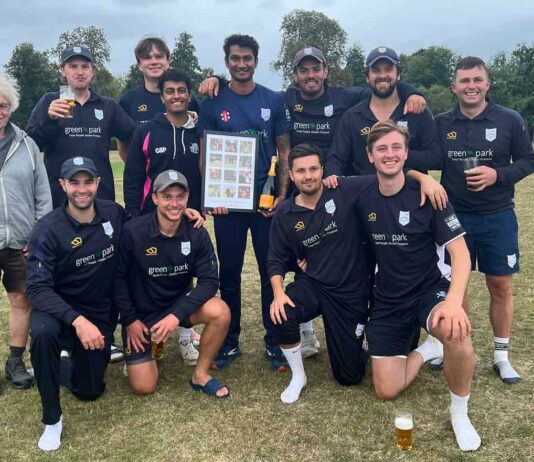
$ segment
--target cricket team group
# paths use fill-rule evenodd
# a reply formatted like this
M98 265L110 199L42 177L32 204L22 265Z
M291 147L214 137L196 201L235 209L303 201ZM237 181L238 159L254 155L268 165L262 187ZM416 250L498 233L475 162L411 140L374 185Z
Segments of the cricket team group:
M144 82L116 102L91 88L94 73L92 51L80 45L64 49L58 69L74 93L74 103L53 92L43 95L32 111L25 131L8 121L20 102L16 84L0 75L0 268L10 307L10 350L5 367L6 379L16 388L29 388L35 380L42 401L44 430L37 444L43 452L60 448L63 423L59 386L65 386L80 400L93 401L105 391L105 371L111 359L122 360L133 392L139 396L154 393L158 382L157 349L177 331L178 349L185 365L194 366L190 387L215 399L230 398L230 389L210 374L240 358L241 275L249 230L259 273L266 360L274 371L290 369L290 381L280 398L283 403L295 403L308 382L303 359L317 354L320 348L312 320L322 315L332 376L341 386L359 385L370 365L376 397L391 401L407 388L426 362L442 370L450 392L450 420L460 450L477 451L482 441L467 414L474 364L467 295L470 272L476 268L485 275L494 340L494 368L504 384L518 384L520 377L507 358L513 315L512 275L519 271L518 226L513 203L515 183L534 171L534 153L524 121L518 113L489 100L490 79L483 59L468 56L457 63L451 88L458 102L450 111L433 117L418 89L401 81L402 64L393 48L377 47L366 57L366 89L328 86L328 61L321 50L311 46L298 51L293 60L294 83L283 92L275 92L254 81L259 45L251 35L233 34L224 40L224 62L231 79L209 77L199 86L200 106L186 74L169 68L170 51L161 37L144 36L134 50ZM203 133L207 130L257 136L259 146L255 186L261 192L273 155L278 157L276 198L271 209L241 214L221 206L201 211ZM124 208L115 202L114 179L109 154L111 137L116 137L124 165ZM213 219L217 253L203 222L209 214ZM23 357L29 336L32 368L27 370ZM441 185L426 172L441 169ZM113 335L120 322L123 343ZM203 324L201 335L192 327Z

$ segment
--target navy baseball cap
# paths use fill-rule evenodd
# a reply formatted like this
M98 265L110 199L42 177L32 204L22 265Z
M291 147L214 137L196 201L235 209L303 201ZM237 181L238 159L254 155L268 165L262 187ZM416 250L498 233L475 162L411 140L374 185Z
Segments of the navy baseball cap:
M156 178L153 185L153 193L161 192L167 188L172 185L178 185L182 187L189 192L188 182L185 176L181 173L175 170L167 170L159 174Z
M61 55L61 62L64 63L71 58L79 56L87 59L91 62L93 61L93 57L91 51L87 48L83 46L77 45L69 47L64 50Z
M400 65L400 59L396 52L392 49L388 47L377 47L371 51L367 57L366 62L366 67L368 68L374 65L377 61L381 59L385 59L391 62L396 65Z
M91 159L84 157L78 156L69 159L65 161L62 165L61 170L61 178L69 180L76 174L81 171L89 173L93 178L99 177L98 172L94 163Z
M295 55L293 63L293 67L296 68L304 58L309 57L315 58L318 61L326 65L326 60L324 55L322 51L315 47L305 47L305 48L297 52Z

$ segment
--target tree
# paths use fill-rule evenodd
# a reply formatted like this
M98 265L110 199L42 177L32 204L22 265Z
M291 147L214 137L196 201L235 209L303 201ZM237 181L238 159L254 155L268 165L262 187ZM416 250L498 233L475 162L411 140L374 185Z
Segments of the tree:
M92 26L85 27L79 26L69 32L65 32L60 35L57 46L50 51L60 60L61 54L65 48L76 45L81 45L87 47L91 52L93 56L93 64L95 68L100 69L105 68L107 63L109 63L111 50L103 29Z
M336 84L346 79L340 77L346 55L346 49L347 35L345 31L336 20L330 18L321 12L301 10L295 10L284 16L280 29L282 40L278 59L271 63L271 68L282 75L286 86L293 82L293 61L295 53L306 46L312 46L322 49L330 69L329 82Z
M358 43L354 43L349 49L347 53L346 60L346 67L350 72L352 79L351 86L366 86L367 84L365 77L365 65L366 57L362 48Z
M33 44L29 42L25 42L15 46L10 59L5 66L6 72L18 83L20 94L20 104L18 109L12 116L11 120L17 125L21 127L25 127L29 116L33 108L44 93L57 90L60 83L57 67L49 61L47 53L35 50Z
M190 78L194 88L198 86L202 79L202 71L200 67L198 59L196 56L196 48L192 42L193 36L186 32L182 32L175 40L175 44L171 54L171 67L184 71L189 78Z
M121 89L121 95L139 85L142 85L144 82L143 75L139 69L138 70L137 64L132 64L123 79Z
M438 84L433 84L427 89L422 89L424 93L426 99L430 110L436 115L450 110L454 106L456 101L455 97L450 88L450 86L446 87Z
M433 85L437 84L447 88L452 81L454 69L459 57L449 48L437 46L430 47L421 49L411 55L401 55L401 62L405 68L404 73L404 79L413 85L429 88Z

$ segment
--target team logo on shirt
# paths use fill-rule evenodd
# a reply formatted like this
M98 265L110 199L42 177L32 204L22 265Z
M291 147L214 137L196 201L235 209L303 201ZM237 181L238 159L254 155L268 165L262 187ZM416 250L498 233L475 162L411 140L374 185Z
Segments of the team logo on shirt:
M410 212L408 211L399 211L399 222L402 226L406 226L410 221Z
M296 223L294 227L295 231L301 231L305 229L305 226L304 222L300 221Z
M166 147L158 147L154 149L156 154L161 154L167 151Z
M517 261L516 253L511 255L507 255L507 259L508 265L511 269L512 268L516 265Z
M199 147L198 143L194 142L196 143L191 143L190 148L189 148L191 153L195 154L199 154Z
M82 238L78 236L73 239L70 244L73 249L78 247L82 245L83 243L83 242Z
M270 108L260 108L261 110L260 109L261 118L266 122L270 119L271 113L271 112Z
M445 222L451 231L455 231L457 229L461 227L461 225L458 219L455 214L453 214L445 218Z
M376 222L377 218L377 216L376 212L372 212L370 213L369 213L368 217L368 221L371 222Z
M96 109L94 110L95 118L98 120L103 120L104 116L104 113L102 109Z
M331 117L333 114L334 113L333 106L332 104L329 105L324 107L324 115L327 117Z
M295 104L294 108L295 112L302 112L304 108L302 104Z
M105 234L111 238L113 236L113 232L114 230L112 225L109 220L106 222L102 223L102 226L104 230Z
M360 130L360 134L363 136L367 136L370 132L371 131L370 127L365 127Z
M191 250L191 245L190 241L186 241L188 242L181 242L181 251L184 256L186 256L190 254Z
M223 110L220 115L222 121L226 123L227 122L230 120L230 114L228 110Z
M449 140L456 140L457 138L457 132L455 131L451 131L446 134L446 139Z
M332 215L334 214L336 210L336 206L334 201L335 200L331 199L325 203L325 208L327 212L328 213Z
M146 249L145 252L146 256L157 256L158 252L158 248L153 246Z
M400 120L397 123L397 125L400 127L408 128L408 121Z
M485 133L485 137L487 141L491 142L495 140L497 135L497 129L495 128L486 128Z
M444 291L440 291L436 293L436 298L439 300L445 300L447 293Z
M138 112L146 112L148 109L147 104L143 104L139 106L138 107Z

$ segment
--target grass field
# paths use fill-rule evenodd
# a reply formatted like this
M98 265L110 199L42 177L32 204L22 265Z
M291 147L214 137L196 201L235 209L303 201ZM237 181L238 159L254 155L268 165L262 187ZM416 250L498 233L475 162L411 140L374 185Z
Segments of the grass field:
M263 358L262 331L259 303L259 281L252 251L247 252L243 278L242 358L228 369L214 374L229 386L233 396L223 403L192 391L188 385L191 369L182 365L174 340L167 348L161 367L160 385L155 395L143 398L134 397L122 372L122 364L110 365L107 375L107 392L95 403L81 403L63 389L64 433L61 450L53 454L40 454L35 445L43 428L40 422L41 408L37 388L19 392L9 388L2 377L4 391L0 398L0 461L206 461L439 461L534 461L534 417L533 350L534 210L530 201L534 193L534 177L519 183L516 202L521 232L522 272L515 277L514 288L516 310L510 357L524 380L514 387L503 385L492 370L492 337L487 314L488 299L482 278L474 273L471 284L473 336L477 357L471 400L471 417L483 440L483 447L475 454L462 453L457 448L448 418L449 393L441 373L424 369L411 387L395 402L379 402L373 395L371 377L367 376L361 386L348 388L340 386L331 378L326 351L322 345L319 357L306 360L308 386L298 403L288 406L281 403L279 397L289 379L289 374L272 373ZM392 419L396 407L408 407L413 410L415 423L414 449L403 453L395 447ZM8 348L8 304L3 294L0 300L0 358L6 357ZM321 322L315 322L321 342L325 343ZM120 162L114 155L114 171L119 179ZM212 222L206 223L211 232Z

